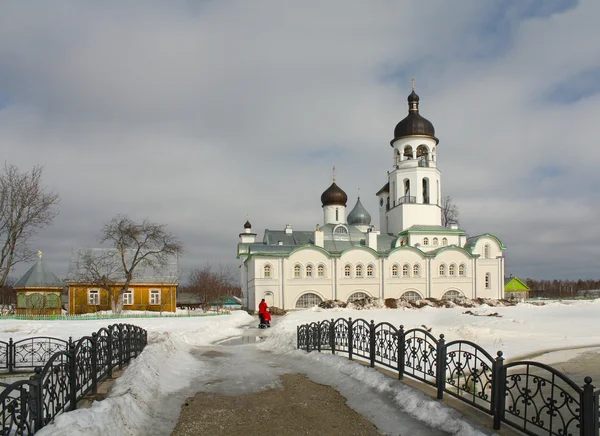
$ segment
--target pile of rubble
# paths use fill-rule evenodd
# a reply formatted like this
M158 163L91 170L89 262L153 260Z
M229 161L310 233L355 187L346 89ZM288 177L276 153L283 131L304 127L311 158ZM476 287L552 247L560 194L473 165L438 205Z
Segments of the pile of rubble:
M437 307L444 307L449 308L458 306L468 308L478 307L482 305L486 305L492 307L498 307L513 306L517 304L516 302L504 299L498 300L484 298L447 300L428 298L420 300L411 300L388 298L384 300L379 298L369 297L348 303L340 300L326 300L319 304L319 307L328 309L335 308L351 308L359 310L387 308L421 308L426 306Z

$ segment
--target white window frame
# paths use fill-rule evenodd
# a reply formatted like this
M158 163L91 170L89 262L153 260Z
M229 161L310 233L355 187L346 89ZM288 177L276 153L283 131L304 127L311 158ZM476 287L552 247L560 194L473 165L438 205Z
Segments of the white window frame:
M152 305L160 305L161 303L161 290L159 289L150 289L149 292L149 304ZM152 298L156 296L158 296L158 298Z
M440 264L438 268L438 275L441 277L445 277L446 275L446 265L444 264Z
M460 278L461 277L465 277L466 275L466 269L465 264L461 264L460 266L459 264L459 270L458 270Z
M325 269L324 265L320 264L317 268L317 276L322 278L325 277Z
M423 246L428 246L429 244L429 240L426 236L424 239L423 237Z
M92 305L97 306L95 305L100 305L100 289L94 288L90 288L92 289L88 289L88 305ZM94 298L91 297L94 296Z
M391 271L392 277L398 277L398 271L399 269L397 264L394 264Z
M370 263L367 267L367 277L374 277L374 266L371 264Z
M363 276L363 266L359 264L355 268L355 277L360 278L364 277Z
M438 238L436 237L434 237L432 241L432 245L434 246L438 246L439 242Z
M442 240L442 246L447 246L448 244L448 239L444 237Z
M402 277L407 278L405 277L410 277L410 265L408 264L404 264L402 267Z
M350 264L346 264L344 267L344 277L348 278L352 276L351 275L352 269Z
M265 265L263 269L264 277L270 279L271 277L271 265L267 264L268 265Z
M451 276L455 276L456 274L456 265L454 264L450 264L448 268L448 275Z
M313 266L311 265L307 265L305 268L305 276L308 277L313 277Z
M418 264L414 264L413 267L413 277L420 277L420 265Z
M134 304L134 289L129 289L123 293L123 306L130 306ZM125 297L130 297L130 299L128 298Z
M301 278L301 266L298 264L296 264L294 265L293 276L296 280L297 279Z

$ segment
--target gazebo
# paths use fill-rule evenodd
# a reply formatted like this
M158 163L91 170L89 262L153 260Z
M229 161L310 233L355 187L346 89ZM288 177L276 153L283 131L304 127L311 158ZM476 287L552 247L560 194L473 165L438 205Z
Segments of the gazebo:
M38 250L38 260L17 282L14 286L17 296L17 315L61 315L61 294L65 284L53 273L49 271L42 258L42 252Z

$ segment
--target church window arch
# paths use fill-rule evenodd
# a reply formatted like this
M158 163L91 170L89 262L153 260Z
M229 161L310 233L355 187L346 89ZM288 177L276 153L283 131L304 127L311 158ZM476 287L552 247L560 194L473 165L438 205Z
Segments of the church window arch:
M402 268L402 276L405 277L409 277L410 265L406 264L404 264Z
M418 292L414 291L405 291L400 297L400 299L407 301L416 301L423 300L421 296Z
M317 268L317 276L321 278L325 277L325 267L323 264L319 264Z
M367 277L374 277L374 265L370 264L367 267Z
M363 266L359 264L360 265L356 265L355 270L355 276L358 277L363 277Z
M399 269L397 264L394 264L392 267L391 271L392 273L392 277L397 277L398 275L398 269Z
M418 264L414 264L413 267L413 277L420 277L420 265Z
M446 300L454 302L457 302L461 300L465 299L465 297L463 293L457 290L450 290L446 292L442 295L442 300Z
M348 231L345 226L344 226L341 225L334 228L333 233L339 235L347 235L348 233ZM337 212L337 209L336 210Z
M446 246L448 245L448 241L447 238L444 237L442 240L442 246Z
M404 148L404 156L405 160L409 160L413 158L413 150L411 146L410 145L406 145Z
M429 184L429 179L427 178L423 178L422 181L422 186L423 204L428 204L430 203Z
M428 246L429 244L429 240L426 236L424 239L423 237L423 246Z
M410 181L409 179L405 179L404 182L404 197L405 197L403 201L405 203L409 203L410 201Z
M353 303L356 301L363 300L369 297L370 296L366 293L361 291L357 292L355 292L348 297L347 303Z
M304 309L319 305L323 301L321 297L314 293L308 292L299 297L294 308L299 309Z
M485 289L491 289L491 275L490 273L486 273L485 276Z
M483 257L487 259L490 258L490 246L489 244L485 244L484 249L484 255Z
M351 266L350 264L346 264L344 268L344 276L348 278L351 277Z
M440 264L439 267L439 276L441 277L446 276L446 265L444 264Z
M263 274L264 278L271 278L271 265L269 264L265 264L263 270Z
M301 278L301 268L300 264L295 264L294 267L294 278Z
M464 277L465 276L466 268L465 264L460 264L459 266L458 275L462 277Z
M432 245L434 246L438 246L439 245L439 241L437 237L434 237L432 241Z
M456 266L455 264L451 264L450 266L449 264L448 270L449 276L455 276L456 272Z
M307 265L305 269L305 273L306 277L312 277L313 275L313 266L311 265Z

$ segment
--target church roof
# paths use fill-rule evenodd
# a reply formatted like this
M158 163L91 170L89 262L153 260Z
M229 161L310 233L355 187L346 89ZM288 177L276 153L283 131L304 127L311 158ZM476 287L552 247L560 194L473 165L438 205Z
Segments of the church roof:
M432 123L420 115L418 107L419 103L419 96L415 93L413 88L412 92L408 97L409 112L407 116L396 125L394 132L394 138L391 142L391 146L398 139L410 136L425 136L434 139L437 143L439 142L435 135L435 130Z
M452 229L447 227L434 225L414 225L399 233L400 235L408 233L420 233L424 232L445 233L459 233L463 234L465 230L457 229Z
M347 200L347 195L334 181L329 188L322 193L321 198L322 206L335 205L339 205L346 206Z
M496 239L500 246L502 250L506 249L506 248L502 242L495 236L488 233L487 234L483 234L475 236L469 237L467 238L466 243L464 247L467 250L472 250L476 244L479 239L483 237L490 237L494 239Z
M352 210L348 215L347 220L348 224L353 225L371 225L371 216L368 212L364 207L360 201L360 197L359 197L355 206Z
M63 288L64 284L54 273L50 271L45 263L42 259L41 252L39 258L35 264L18 280L14 286L14 288Z

